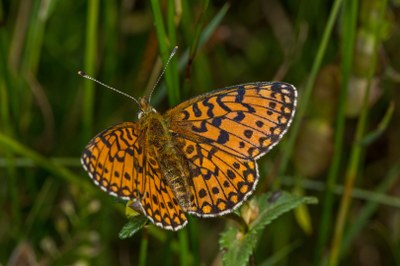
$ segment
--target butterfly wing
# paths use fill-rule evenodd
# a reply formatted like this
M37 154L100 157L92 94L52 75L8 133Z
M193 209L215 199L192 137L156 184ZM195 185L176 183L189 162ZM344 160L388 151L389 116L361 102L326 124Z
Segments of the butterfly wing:
M186 218L182 210L169 187L162 180L162 174L155 155L152 150L144 146L143 136L146 132L140 131L138 123L126 122L114 126L101 132L91 140L84 150L81 160L83 166L96 185L111 195L128 200L133 200L137 202L143 214L147 216L153 223L162 228L173 230L177 230L185 225L187 222Z
M205 94L182 103L166 113L164 118L168 121L171 133L178 142L183 144L177 147L186 158L192 174L191 179L191 193L195 200L196 209L192 213L202 216L214 216L230 212L241 204L252 192L258 180L258 172L255 160L265 154L278 143L289 127L295 111L297 93L294 86L285 83L273 82L258 82L234 86Z
M256 186L258 175L257 165L254 159L244 159L230 154L216 148L210 144L188 139L184 139L184 145L182 149L185 153L187 164L190 170L189 189L193 200L192 207L188 212L202 217L211 217L231 212L249 197Z

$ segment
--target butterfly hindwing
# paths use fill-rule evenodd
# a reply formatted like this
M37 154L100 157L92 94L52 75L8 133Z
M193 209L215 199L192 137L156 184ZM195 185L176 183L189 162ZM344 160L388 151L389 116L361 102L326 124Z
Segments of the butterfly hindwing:
M153 223L163 228L176 231L186 225L187 219L183 211L171 189L166 183L158 161L157 156L149 146L145 155L145 162L144 177L145 175L144 195L140 201L146 215Z
M190 192L193 197L194 208L187 212L203 217L211 217L228 213L238 207L253 191L257 182L258 176L257 166L255 161L233 156L223 151L217 149L211 145L186 139L179 139L186 144L181 148L185 152L185 156L190 172Z

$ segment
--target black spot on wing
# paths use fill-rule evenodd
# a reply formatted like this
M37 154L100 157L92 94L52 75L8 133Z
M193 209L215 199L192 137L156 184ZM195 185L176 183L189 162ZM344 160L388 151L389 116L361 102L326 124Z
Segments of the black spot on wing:
M124 174L124 178L127 180L131 180L131 176L126 172Z
M223 130L221 130L219 135L217 141L219 144L224 144L229 141L229 135L227 131Z
M184 110L183 109L182 113L184 117L183 116L182 120L188 120L190 116L190 113L188 111Z
M234 179L236 176L236 174L230 169L227 170L227 175L230 179Z
M189 154L193 153L194 151L194 146L193 145L189 145L186 149L186 153Z
M204 176L203 174L203 179L207 181L208 180L210 180L213 175L213 173L209 170L207 170L207 172Z
M159 204L158 203L158 198L154 195L152 195L152 200L155 205Z
M134 150L133 149L128 147L125 151L127 153L132 156L134 156Z
M208 99L205 99L203 102L204 106L208 107L207 112L207 116L210 117L214 117L213 108L214 110L214 105L208 102Z
M208 131L206 126L206 122L208 121L205 120L201 122L200 127L194 126L193 124L192 129L195 132L201 133L206 132Z
M220 107L226 111L229 112L233 111L226 105L226 104L222 102L222 100L224 97L223 95L219 95L218 97L217 95L217 100L216 100L219 106Z
M229 188L230 186L230 184L226 179L223 184L223 185L225 188Z
M216 127L220 127L220 126L222 122L222 121L221 117L217 117L212 119L211 124Z
M111 148L111 144L108 140L104 135L100 135L99 138L100 138L102 143L103 143L108 147L106 148Z
M235 102L238 103L242 103L244 97L245 91L243 87L241 87L237 90L237 94L235 98Z
M212 190L213 195L214 194L218 194L219 192L219 188L217 187L213 187Z
M281 92L281 90L282 88L280 83L273 83L271 87L271 90L274 92Z
M244 113L242 111L238 111L236 117L235 117L232 119L236 122L241 122L245 117Z
M246 110L250 113L255 113L256 111L251 105L246 103L242 103L242 105L246 108L248 109Z
M124 142L125 146L130 146L129 136L126 134L130 131L128 130L119 130L120 134L119 141L120 141Z
M205 189L201 189L198 193L199 197L202 198L206 197L207 195L207 193Z
M199 108L197 103L195 103L192 105L193 111L196 117L200 117L202 114L201 110Z
M213 157L216 152L218 151L217 148L213 147L212 147L210 151L208 152L207 157L208 159L212 160Z
M245 129L244 134L247 138L251 138L253 134L253 131L251 130L246 130Z

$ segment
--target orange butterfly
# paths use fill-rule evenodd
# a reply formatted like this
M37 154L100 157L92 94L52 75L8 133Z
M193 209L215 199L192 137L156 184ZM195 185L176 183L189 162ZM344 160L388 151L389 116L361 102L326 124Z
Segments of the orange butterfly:
M114 126L100 133L91 140L84 151L81 160L83 166L96 185L111 195L127 200L134 200L133 206L159 227L176 231L188 224L185 212L202 217L213 217L230 213L238 207L252 194L259 179L259 175L256 160L265 154L277 144L290 126L295 112L297 93L293 85L277 82L255 82L225 88L204 94L182 103L162 115L150 106L150 96L137 100L126 94L96 80L80 71L80 75L131 98L139 104L139 122L125 122ZM176 46L171 54L167 64L177 50Z
M241 205L253 192L259 178L256 160L265 154L278 143L289 127L295 112L297 93L295 87L287 83L273 82L254 82L225 88L204 94L180 104L162 115L151 107L147 98L139 99L139 121L118 124L100 133L90 141L82 155L81 162L95 184L108 193L119 198L135 201L144 215L159 227L176 231L186 225L187 219L184 212L201 217L213 217L229 213Z

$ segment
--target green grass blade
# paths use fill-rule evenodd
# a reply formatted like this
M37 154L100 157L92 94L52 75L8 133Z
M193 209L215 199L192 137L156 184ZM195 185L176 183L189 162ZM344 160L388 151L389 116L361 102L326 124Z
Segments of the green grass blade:
M177 44L169 42L171 41L168 37L166 33L164 22L161 10L160 2L156 0L151 0L151 4L153 12L153 16L155 24L158 41L161 56L164 66L167 62L169 55L173 48ZM168 98L170 106L177 104L180 100L179 86L173 82L179 80L176 76L178 72L175 70L176 66L173 61L175 60L172 58L170 65L165 73L165 81L167 85L168 94Z
M96 70L97 40L98 36L99 4L99 0L89 0L88 3L86 33L85 55L84 62L84 71L90 75L95 75ZM83 115L82 119L83 125L83 139L90 139L93 124L94 102L95 93L94 90L95 83L89 80L84 81L83 96Z
M0 133L0 147L5 150L8 150L14 153L30 159L37 165L48 171L54 175L63 179L67 182L74 184L88 191L94 191L95 187L90 184L90 183L85 181L80 177L74 174L63 166L57 163L52 161L36 152L21 144L15 140L5 135Z
M350 207L351 199L351 194L356 178L359 174L360 167L364 151L366 147L360 143L364 136L368 122L369 110L369 99L373 76L375 73L379 43L380 41L380 31L379 24L377 23L370 27L361 24L361 27L369 28L369 33L373 43L368 43L371 47L369 56L370 58L370 63L365 70L363 78L367 80L361 111L358 121L353 144L351 148L349 162L346 171L344 193L341 199L340 205L337 216L335 226L331 247L331 252L329 258L329 265L335 266L339 263L341 247L344 232ZM374 2L375 5L367 6L363 6L361 12L365 11L365 8L374 8L374 13L377 13L377 16L374 15L375 22L383 21L386 8L387 1L378 2Z
M321 220L319 232L314 255L314 265L319 265L321 262L322 251L327 244L328 236L331 232L331 226L332 220L334 199L333 190L338 178L340 164L342 157L345 122L345 114L348 85L352 65L355 36L355 32L357 19L357 1L345 2L342 18L343 20L342 25L343 33L341 49L342 57L342 63L341 68L342 78L335 129L334 138L334 151L331 165L328 173L327 184L327 189L324 195Z
M379 202L373 201L373 197L368 198L370 201L362 209L357 215L349 227L346 231L344 235L343 241L341 245L341 250L342 252L349 249L352 242L360 231L361 231L370 220L371 216L375 213L379 206ZM397 164L392 168L384 178L382 182L376 187L374 194L378 195L387 193L387 192L392 186L398 178L400 173L400 164ZM389 203L393 202L393 199L390 199Z
M323 58L325 54L328 43L330 39L334 24L337 19L342 2L342 0L335 0L332 7L320 44L318 48L316 56L311 69L310 74L305 87L304 91L299 94L299 102L298 109L297 113L290 130L289 137L286 143L283 147L282 161L281 162L278 173L278 176L282 176L286 170L294 147L295 141L299 131L301 123L306 113L307 108L313 88L316 77L321 66Z
M139 258L139 266L145 266L146 264L148 252L148 247L149 241L148 237L147 230L143 230L143 233L140 245ZM147 217L146 220L147 222Z

